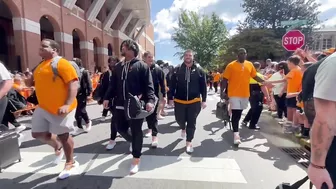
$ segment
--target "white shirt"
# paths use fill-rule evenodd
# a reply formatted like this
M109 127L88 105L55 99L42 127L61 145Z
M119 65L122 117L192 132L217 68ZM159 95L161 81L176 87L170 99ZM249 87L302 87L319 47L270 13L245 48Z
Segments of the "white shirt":
M0 83L6 80L11 80L12 78L10 73L2 63L0 61Z
M336 90L335 86L336 76L335 72L336 70L336 53L333 53L333 54L323 61L319 67L315 76L314 97L317 98L326 100L336 102Z
M274 95L279 95L283 89L285 85L285 83L278 83L273 85L275 86L272 89ZM273 74L268 80L271 81L275 81L282 80L284 78L284 74L283 76L280 72L277 72Z

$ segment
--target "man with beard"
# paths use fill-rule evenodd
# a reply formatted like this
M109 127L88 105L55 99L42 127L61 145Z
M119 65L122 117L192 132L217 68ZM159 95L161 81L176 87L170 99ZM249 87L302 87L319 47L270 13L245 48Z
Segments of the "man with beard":
M162 97L162 101L166 103L166 90L165 79L165 75L161 67L154 63L153 56L148 50L147 52L145 52L143 57L144 57L145 62L150 68L154 86L155 94L159 99L159 94L161 91ZM159 104L160 103L158 103L155 108L154 113L147 117L146 119L149 131L148 134L152 136L152 141L151 146L152 148L156 148L158 144L158 140L157 136L158 132L158 124L157 111Z
M154 93L154 89L151 72L148 66L137 58L139 51L137 43L132 40L126 40L122 42L120 49L121 53L125 58L124 61L117 64L113 70L109 88L104 98L103 106L108 109L110 99L114 100L113 109L113 116L116 120L117 130L127 141L131 143L130 150L133 156L132 166L131 164L130 174L134 174L138 172L143 142L142 124L143 124L144 117L138 119L138 113L134 118L129 116L135 112L142 111L142 105L136 106L128 104L135 99L144 103L147 112L151 112L155 109L156 98ZM131 131L131 136L128 132L129 127ZM139 106L140 106L141 110L139 110Z
M192 153L193 151L192 142L196 128L196 121L201 109L206 107L207 87L206 78L206 74L203 70L194 60L193 52L191 50L187 50L184 54L184 62L176 68L175 72L171 78L169 89L169 99L169 104L172 106L174 102L175 117L176 121L182 130L181 135L183 139L186 137L186 153Z
M240 48L238 52L237 60L234 61L228 64L224 71L221 86L221 99L229 99L230 107L232 111L232 115L231 118L234 135L234 144L238 146L241 142L239 134L239 123L243 110L247 108L248 106L250 94L250 77L260 83L264 82L264 80L258 76L257 77L257 72L255 68L252 63L246 60L247 54L246 49ZM226 87L228 94L224 93Z

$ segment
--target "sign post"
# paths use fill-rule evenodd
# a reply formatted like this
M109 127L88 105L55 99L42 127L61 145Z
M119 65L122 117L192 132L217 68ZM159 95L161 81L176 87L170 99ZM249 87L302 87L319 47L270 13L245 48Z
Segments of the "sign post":
M288 51L294 51L298 49L303 47L305 43L305 36L301 31L297 30L290 30L292 31L288 31L282 38L282 46Z

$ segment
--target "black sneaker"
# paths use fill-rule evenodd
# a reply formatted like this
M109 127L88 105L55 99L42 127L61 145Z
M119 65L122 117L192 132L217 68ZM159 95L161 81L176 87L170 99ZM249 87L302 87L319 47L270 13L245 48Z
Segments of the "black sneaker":
M249 129L254 130L260 130L260 127L257 125L253 126L249 126Z

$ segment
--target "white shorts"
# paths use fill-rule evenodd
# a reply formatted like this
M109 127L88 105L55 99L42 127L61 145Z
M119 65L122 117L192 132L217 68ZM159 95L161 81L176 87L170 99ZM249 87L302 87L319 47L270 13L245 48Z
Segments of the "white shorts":
M74 123L75 119L74 117L76 110L74 110L67 114L63 116L55 115L52 114L39 107L38 106L34 112L32 119L32 132L35 133L47 132L52 134L59 135L67 133L74 131Z
M249 103L249 98L234 97L230 97L229 100L231 109L234 110L243 110L247 108Z

